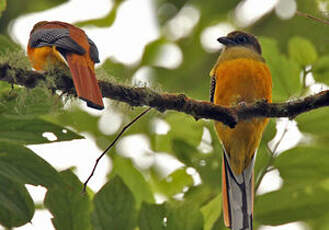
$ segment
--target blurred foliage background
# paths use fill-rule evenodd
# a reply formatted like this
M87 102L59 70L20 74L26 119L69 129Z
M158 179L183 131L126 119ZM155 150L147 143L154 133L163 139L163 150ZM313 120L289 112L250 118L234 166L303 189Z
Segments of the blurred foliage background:
M83 134L91 135L100 149L104 149L116 136L117 132L107 135L98 128L102 116L112 112L108 111L94 116L77 105L63 108L65 103L42 86L28 90L0 82L0 223L6 230L28 224L38 209L48 209L53 216L52 222L55 229L123 229L156 230L160 229L217 230L224 229L221 207L221 160L222 150L213 128L213 122L204 120L196 121L187 115L171 112L160 114L155 112L147 114L125 133L126 137L138 134L150 143L150 148L136 159L132 148L130 156L123 154L120 148L113 148L108 155L113 167L108 173L108 181L98 192L88 188L87 195L81 195L82 183L75 174L74 167L60 172L27 147L28 145L67 141L84 138ZM328 19L328 0L279 0L270 11L253 21L247 22L239 12L248 1L152 0L151 4L160 33L159 37L147 44L139 62L128 65L108 57L98 69L103 78L110 80L114 78L121 82L130 82L137 71L146 67L151 69L152 86L163 91L185 93L192 98L208 100L209 72L219 54L218 49L205 46L202 42L210 28L219 30L226 27L250 31L260 38L264 56L273 74L273 101L280 102L308 95L327 88L329 81L329 25L294 15L296 9L320 18ZM259 148L255 168L256 190L266 173L278 172L283 181L282 186L273 191L257 193L255 200L255 230L264 225L276 226L298 221L300 228L323 230L329 229L329 135L328 108L323 108L302 115L291 121L284 119L271 119ZM22 15L45 10L63 4L66 0L0 0L0 63L6 63L23 68L31 68L21 51L25 49L14 42L9 34L13 20ZM98 19L76 22L80 26L111 27L122 4L129 0L113 0L112 8L106 16ZM169 45L174 45L182 55L181 64L170 66L160 64L163 51ZM121 126L139 113L144 108L128 108L114 102L108 102L122 118ZM162 165L172 161L144 163L148 159L164 153L182 164L169 174ZM48 189L44 201L41 205L34 202L24 184L40 185ZM52 140L45 138L44 133L52 133L56 138ZM185 27L181 25L182 18L187 21ZM286 134L292 130L296 133L292 136Z

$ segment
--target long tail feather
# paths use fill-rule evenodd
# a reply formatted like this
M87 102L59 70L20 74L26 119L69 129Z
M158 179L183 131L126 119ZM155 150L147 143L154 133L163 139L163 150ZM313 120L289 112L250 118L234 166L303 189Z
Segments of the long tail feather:
M100 109L100 110L104 108L104 106L102 98L102 94L98 85L98 83L93 69L90 68L85 57L76 55L67 55L66 57L72 76L74 84L77 94L79 98L86 101L88 106L96 109Z
M225 152L223 158L222 181L223 207L224 213L224 221L225 225L233 230L252 230L253 203L253 169L255 156L250 164L240 175L236 175L231 169L229 161L229 158Z

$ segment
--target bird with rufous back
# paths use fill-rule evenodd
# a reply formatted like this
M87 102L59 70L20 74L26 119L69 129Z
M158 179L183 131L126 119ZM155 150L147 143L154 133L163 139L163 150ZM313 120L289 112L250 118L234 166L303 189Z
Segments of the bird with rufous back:
M219 139L222 144L224 151L222 159L222 181L223 213L225 226L235 230L252 230L253 226L254 184L254 175L253 170L256 156L256 152L261 140L263 132L268 122L268 118L253 118L251 119L239 121L235 127L231 128L219 122L215 122L215 128ZM261 47L257 39L252 34L240 31L234 31L223 37L217 39L224 47L215 65L210 73L211 79L211 93L210 98L213 103L227 107L252 103L263 100L271 103L272 95L272 80L270 71L261 54Z
M102 98L102 94L97 81L94 68L95 63L99 63L99 53L95 44L86 34L82 29L67 23L58 21L42 21L35 24L30 34L30 38L28 43L27 50L28 56L33 68L39 71L46 71L50 65L61 64L65 64L69 67L77 94L79 98L87 102L87 106L97 109L103 109L104 106Z

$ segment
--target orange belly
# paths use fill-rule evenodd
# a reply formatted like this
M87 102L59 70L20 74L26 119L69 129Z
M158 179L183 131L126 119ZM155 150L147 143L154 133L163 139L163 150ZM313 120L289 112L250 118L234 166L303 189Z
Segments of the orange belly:
M36 48L32 48L28 49L28 55L33 68L39 71L40 70L47 70L47 69L49 65L53 65L59 63L65 63L65 62L62 57L59 53L55 48L56 47L49 47L45 46L45 47Z
M269 70L265 63L251 59L242 58L240 59L234 59L222 62L217 66L215 71L216 81L216 86L214 98L214 103L225 106L233 106L241 102L252 103L262 99L266 99L271 103L271 96L272 86L271 75ZM230 158L231 169L237 174L241 174L244 169L247 168L252 158L255 153L261 139L263 131L269 119L257 118L252 119L239 122L236 127L232 129L217 121L215 125L219 137L226 151Z

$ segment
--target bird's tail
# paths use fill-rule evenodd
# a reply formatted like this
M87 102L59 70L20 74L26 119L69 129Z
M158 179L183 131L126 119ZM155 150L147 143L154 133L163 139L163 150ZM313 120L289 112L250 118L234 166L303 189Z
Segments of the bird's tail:
M102 94L99 87L93 67L89 67L86 57L74 54L66 55L66 60L70 69L72 76L75 88L77 92L78 97L83 100L86 101L88 106L97 109L103 109L104 107L102 98Z
M223 206L224 220L225 226L230 228L233 230L252 230L253 214L253 189L254 185L253 170L255 155L253 158L249 166L239 175L235 175L231 168L229 160L229 156L224 152L222 170L222 186Z

